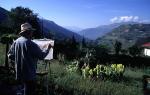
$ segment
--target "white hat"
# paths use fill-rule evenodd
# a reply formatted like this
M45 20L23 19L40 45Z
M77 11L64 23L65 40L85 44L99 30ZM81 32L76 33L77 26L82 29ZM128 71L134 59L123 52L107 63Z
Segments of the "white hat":
M33 28L32 27L29 23L25 23L21 25L21 32L19 34L26 32L27 30L31 30L31 32L36 30Z

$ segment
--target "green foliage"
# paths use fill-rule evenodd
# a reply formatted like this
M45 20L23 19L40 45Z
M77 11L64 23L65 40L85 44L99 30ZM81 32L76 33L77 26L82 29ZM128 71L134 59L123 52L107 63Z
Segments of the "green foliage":
M5 59L5 51L4 53L5 49L5 45L4 45L0 43L0 55L1 53L0 60L0 65L4 65Z
M135 45L131 46L133 47L129 47L129 52L131 56L139 56L141 53L142 49L139 47Z
M90 78L97 79L95 78L103 80L110 79L116 81L118 81L123 78L123 74L125 70L125 69L124 65L120 64L111 64L110 66L100 65L99 64L95 66L97 67L93 68L92 68L88 65L84 64L84 66L82 66L81 70L79 66L79 61L76 60L74 61L70 64L66 66L66 71L70 73L79 73L79 75L81 71L83 77L86 78Z
M88 78L82 78L79 74L73 73L65 73L63 72L68 72L64 70L65 66L66 65L62 65L58 63L54 62L55 63L51 64L51 71L52 75L50 75L50 77L55 76L53 81L55 85L56 86L53 86L54 91L55 95L90 95L142 95L142 91L141 86L142 88L141 80L135 81L137 79L133 77L135 73L138 77L139 78L141 78L142 74L144 74L141 70L137 69L133 70L130 68L126 68L128 69L124 72L124 76L129 80L122 80L118 82L114 82L107 80L108 81L92 80ZM130 80L132 78L134 79ZM129 79L127 78L131 78ZM56 73L53 73L54 72ZM63 73L63 76L62 74ZM139 73L139 76L138 75Z
M76 40L74 36L73 34L71 41L70 47L70 51L67 52L70 52L70 55L69 55L71 59L77 59L77 58L79 54L79 44Z
M120 51L122 53L120 54L127 55L128 51L129 50L123 49Z
M65 39L62 41L56 41L55 45L54 49L55 47L55 53L54 54L58 55L58 54L62 53L60 54L64 54L67 59L71 60L79 58L80 54L80 48L79 44L76 40L74 36L72 36L72 39Z
M67 72L72 73L77 72L79 69L78 64L80 63L76 60L74 61L70 64L66 66L66 68Z
M118 55L119 55L120 52L122 48L122 43L116 40L115 45L114 43L115 54Z
M87 46L85 39L84 37L82 40L82 48L86 48Z
M37 30L34 32L34 37L37 38L41 37L42 34L40 32L41 28L40 30L40 26L38 20L37 14L33 13L33 11L28 8L26 8L19 6L21 7L12 8L10 14L9 14L12 21L13 25L12 27L15 34L18 34L20 31L20 25L26 22L29 22L33 27L34 28Z
M95 52L93 55L95 56L97 62L96 63L102 62L103 63L107 62L105 61L109 59L108 58L109 48L105 45L99 45L94 48Z
M0 36L5 34L9 34L13 33L12 29L8 27L1 25L0 26Z
M17 37L17 35L11 34L5 34L1 36L0 41L0 42L4 44L8 43L12 43L14 39L15 40Z
M99 65L98 65L94 68L92 69L88 66L87 66L83 68L82 69L82 74L84 78L89 78L87 77L94 78L95 78L103 80L106 79L104 80L109 79L110 79L114 81L121 81L119 80L123 78L123 74L125 70L124 65L120 64L112 64L111 66Z
M9 49L9 44L13 42L13 40L17 38L17 36L12 34L6 34L2 35L2 37L0 38L0 42L4 44L6 44L5 55L5 66L8 67L9 66L8 62L8 58L7 54Z

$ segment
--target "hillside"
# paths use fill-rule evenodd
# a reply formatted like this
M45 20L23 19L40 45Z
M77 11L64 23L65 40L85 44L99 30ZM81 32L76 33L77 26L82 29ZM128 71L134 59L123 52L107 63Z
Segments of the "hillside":
M0 7L0 24L6 20L7 20L8 16L8 14L9 12L3 8Z
M77 33L82 30L84 30L82 28L74 26L64 26L65 28L76 33Z
M99 38L95 41L99 44L106 44L111 47L112 47L112 44L114 44L116 40L120 41L122 44L124 48L130 47L131 46L135 44L140 45L144 43L145 42L146 42L150 41L149 36L150 38L150 24L128 24L126 25L122 25L117 28L113 29L112 32L107 33L107 34L102 37Z
M135 24L137 22L123 22L121 23L114 23L112 24L99 26L95 28L91 28L85 29L81 31L78 32L79 34L84 36L90 39L94 40L98 38L98 37L102 37L103 36L109 32L110 32L115 28L119 27L121 25L131 24Z
M82 40L82 36L80 36L80 35L69 30L63 27L56 24L55 22L43 19L44 20L40 22L43 22L43 28L45 36L48 36L49 33L48 32L52 33L53 34L55 39L62 40L68 38L72 38L73 34L74 36L76 39L76 40L81 41Z

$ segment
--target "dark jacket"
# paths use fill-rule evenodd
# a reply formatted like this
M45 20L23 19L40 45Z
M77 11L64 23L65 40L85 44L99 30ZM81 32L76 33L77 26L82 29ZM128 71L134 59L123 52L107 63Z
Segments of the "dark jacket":
M8 55L9 59L13 60L15 63L16 75L16 79L19 80L26 81L30 80L34 80L36 76L36 66L38 59L44 59L47 55L49 52L49 50L42 51L37 44L36 44L29 39L26 38L21 36L21 37L18 38L12 45L8 53Z

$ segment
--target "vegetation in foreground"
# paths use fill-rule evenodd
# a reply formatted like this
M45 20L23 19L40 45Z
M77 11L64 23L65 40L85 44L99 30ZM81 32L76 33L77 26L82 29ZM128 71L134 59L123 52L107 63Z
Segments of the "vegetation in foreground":
M104 80L99 80L101 79L94 80L90 78L85 78L83 77L79 74L74 72L72 73L68 73L65 68L66 68L66 65L61 64L56 61L55 61L51 64L50 69L51 73L49 74L50 88L52 84L53 86L52 93L53 91L55 95L92 95L142 95L142 77L145 73L146 74L143 69L133 68L126 67L125 70L123 77L123 80L118 81Z
M5 59L5 51L4 53L5 49L5 46L4 45L0 43L0 66L3 65L4 65Z

